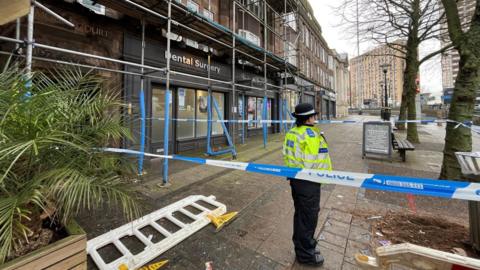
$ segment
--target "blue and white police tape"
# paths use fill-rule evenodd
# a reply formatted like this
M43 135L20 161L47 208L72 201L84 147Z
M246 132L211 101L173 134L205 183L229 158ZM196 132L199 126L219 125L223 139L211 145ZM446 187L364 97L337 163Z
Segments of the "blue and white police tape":
M423 119L419 120L394 120L390 121L354 120L318 120L314 123L321 124L353 124L374 123L383 122L395 124L403 124L414 123L421 124L444 123L452 123L456 125L454 128L464 127L469 129L480 136L480 126L475 126L472 121L467 121L463 123L452 120L434 119ZM212 120L204 119L197 119L175 118L171 118L170 121L183 122L199 122L228 123L251 124L259 123L257 124L280 124L285 123L290 124L295 123L295 120L230 120L210 119ZM155 120L164 121L164 118L148 118L148 120Z
M380 122L403 123L418 123L422 124L441 123L453 123L462 124L468 126L474 125L472 121L466 121L462 123L453 120L443 119L430 119L408 120L393 120L389 121L377 120L366 119L364 120L316 120L315 123L332 124L357 124L375 122ZM170 118L171 121L184 122L205 122L228 123L294 123L295 120L255 120L246 120L238 119L240 120L222 119L212 119L210 120L206 119L186 118ZM164 121L166 118L147 118L147 120L155 120Z
M480 183L473 183L457 181L420 178L374 174L368 174L338 171L325 171L301 169L274 165L227 161L206 159L173 155L168 156L144 153L145 156L171 159L231 169L290 178L300 179L317 183L327 184L331 184L393 192L398 192L417 195L429 196L474 201L480 201ZM134 150L113 148L105 148L100 151L115 153L141 155L142 153Z

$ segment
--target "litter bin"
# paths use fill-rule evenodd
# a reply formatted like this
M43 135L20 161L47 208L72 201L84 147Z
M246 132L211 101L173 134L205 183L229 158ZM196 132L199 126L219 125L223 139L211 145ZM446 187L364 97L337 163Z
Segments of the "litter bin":
M462 170L462 174L464 179L470 182L480 182L478 179L480 178L480 152L473 153L463 152L457 152L456 155ZM468 201L469 209L469 215L470 237L471 244L473 249L478 253L480 252L480 201Z
M391 115L391 109L389 108L382 108L381 111L381 116L382 120L386 121L390 121Z

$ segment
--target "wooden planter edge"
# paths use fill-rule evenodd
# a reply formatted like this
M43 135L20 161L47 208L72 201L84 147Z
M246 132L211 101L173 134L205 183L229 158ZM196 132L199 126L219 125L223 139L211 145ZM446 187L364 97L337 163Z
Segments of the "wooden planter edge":
M82 228L72 219L66 226L66 230L69 236L25 255L17 258L2 265L0 265L0 269L4 270L25 269L29 269L31 263L42 260L42 258L55 257L56 253L67 247L72 246L72 254L68 254L64 259L68 259L69 257L77 255L78 258L85 257L85 264L86 262L86 240L87 242L86 234ZM62 261L63 260L52 260L52 265ZM41 267L41 265L36 264L36 267ZM46 265L46 267L50 267L51 265Z

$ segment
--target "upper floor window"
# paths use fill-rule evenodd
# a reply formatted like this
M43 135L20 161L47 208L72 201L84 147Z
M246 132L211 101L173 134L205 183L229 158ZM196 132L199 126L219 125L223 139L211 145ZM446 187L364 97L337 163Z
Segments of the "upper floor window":
M310 63L308 57L306 60L306 71L305 73L306 77L310 77Z
M310 34L308 28L305 28L305 44L308 49L310 46Z
M255 0L240 0L240 3L244 6L256 16L261 19L263 19L264 15L263 4L264 6L263 1Z
M285 24L295 31L297 31L297 25L296 16L294 12L292 12L284 15Z
M192 10L190 11L198 12L199 10L199 5L195 2L191 0L188 0L187 3L187 9Z

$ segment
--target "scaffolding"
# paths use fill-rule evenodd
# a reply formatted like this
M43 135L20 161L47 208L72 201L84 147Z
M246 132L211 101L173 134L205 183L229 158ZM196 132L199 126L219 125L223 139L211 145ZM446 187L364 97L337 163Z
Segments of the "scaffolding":
M153 1L145 0L141 3L129 0L98 0L96 2L139 20L141 24L141 58L139 63L86 53L35 42L33 30L35 6L45 9L51 15L71 27L71 23L34 0L28 18L27 37L26 41L20 39L19 30L21 24L17 21L15 38L0 36L0 40L26 46L26 71L30 74L33 60L43 61L135 76L140 76L140 86L139 101L141 126L140 131L140 152L145 153L146 125L145 78L156 78L165 82L165 103L163 149L164 156L169 154L170 130L171 117L168 111L171 98L171 75L180 75L187 78L196 78L205 83L193 83L208 87L208 106L207 155L215 155L229 153L236 157L236 134L239 116L245 120L245 109L239 110L237 96L242 98L242 106L245 107L245 91L250 90L264 91L261 120L268 120L268 92L278 93L279 99L278 105L279 125L281 133L288 129L284 120L291 117L285 97L287 91L297 91L300 99L303 92L299 87L289 88L289 78L296 86L299 69L298 64L298 42L300 34L299 21L299 0L233 0L228 21L228 27L184 5L179 1L165 0ZM197 41L208 46L208 77L185 73L172 69L171 62L172 37L180 34L185 38ZM217 112L219 118L221 118L217 103L212 94L213 82L217 89L232 90L232 118L227 127L222 120L222 127L228 143L228 148L220 151L212 151L211 144L213 109ZM145 28L147 24L164 26L166 22L166 67L145 65ZM62 60L33 56L33 48L41 48L58 52L96 59L131 67L140 68L139 72L69 62ZM212 79L210 75L212 52L231 50L231 81ZM236 78L236 69L239 64L243 65L248 64L263 69L263 87L254 86L253 79L249 83ZM245 24L245 15L257 21L263 33L263 42L254 43L245 36L239 35L240 30L245 30L245 26L236 25L242 15L241 23ZM280 74L280 86L268 82L268 71ZM168 159L164 159L163 168L163 183L168 185ZM265 148L267 143L268 127L266 121L262 121L263 141ZM246 120L241 122L241 142L245 143ZM138 172L142 175L144 155L139 155L138 160ZM148 2L156 2L147 8ZM1 54L12 54L2 50ZM182 81L176 77L175 81Z

